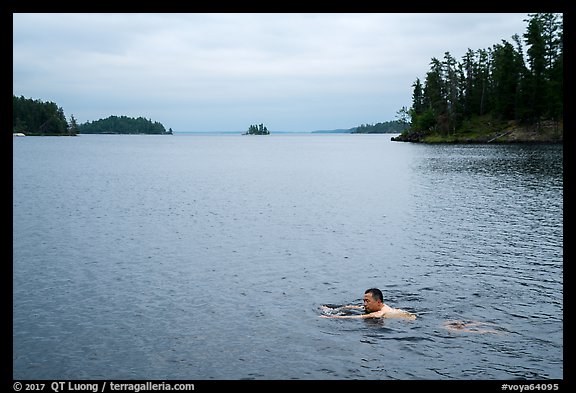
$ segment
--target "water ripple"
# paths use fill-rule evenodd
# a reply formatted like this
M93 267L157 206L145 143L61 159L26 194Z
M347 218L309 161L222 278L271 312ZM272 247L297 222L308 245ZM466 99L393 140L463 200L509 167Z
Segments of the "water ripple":
M195 136L153 137L82 136L75 138L14 138L13 168L13 379L557 379L563 377L563 167L561 146L434 146L393 143L385 135L300 136L258 138ZM333 320L318 317L320 304L361 304L364 289L379 286L388 304L416 313L418 320ZM446 320L478 321L493 324L500 334L453 333L442 327Z

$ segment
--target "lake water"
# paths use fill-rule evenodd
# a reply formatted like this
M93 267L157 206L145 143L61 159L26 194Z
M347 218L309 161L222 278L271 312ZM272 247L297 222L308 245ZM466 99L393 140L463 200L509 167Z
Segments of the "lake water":
M177 379L200 380L272 379L465 380L498 379L563 379L563 147L559 145L423 145L390 141L390 135L298 135L259 136L223 135L29 137L13 139L13 379ZM365 288L381 287L387 304L417 313L418 320L352 320L320 318L322 304L360 304ZM453 319L491 323L497 333L478 334L445 330L442 322Z

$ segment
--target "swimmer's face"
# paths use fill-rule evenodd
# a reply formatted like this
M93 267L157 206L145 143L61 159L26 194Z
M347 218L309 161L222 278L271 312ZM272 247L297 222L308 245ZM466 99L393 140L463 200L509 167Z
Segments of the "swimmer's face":
M372 295L371 293L366 293L363 298L364 310L368 313L378 311L381 309L381 303L375 300Z

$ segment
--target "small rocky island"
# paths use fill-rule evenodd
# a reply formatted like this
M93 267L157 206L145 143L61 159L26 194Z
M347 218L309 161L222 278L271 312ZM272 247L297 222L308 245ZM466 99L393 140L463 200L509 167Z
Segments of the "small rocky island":
M246 133L241 134L243 135L270 135L270 133L266 127L262 124L259 125L250 125Z

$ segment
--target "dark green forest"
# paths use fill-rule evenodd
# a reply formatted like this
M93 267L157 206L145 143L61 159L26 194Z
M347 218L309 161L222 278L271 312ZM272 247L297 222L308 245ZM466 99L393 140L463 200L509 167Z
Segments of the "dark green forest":
M167 131L162 124L142 117L134 118L124 116L113 116L95 121L78 124L73 114L68 122L63 110L53 102L45 102L41 100L13 96L13 132L28 135L66 135L89 134L172 134L171 128Z
M420 140L425 136L433 134L446 137L459 132L468 132L471 127L480 124L486 128L502 122L513 122L520 125L532 125L551 122L557 126L563 122L563 15L554 13L529 14L526 32L521 36L514 34L511 42L504 40L488 49L469 50L459 62L449 52L445 52L442 59L431 58L430 69L422 82L418 77L413 85L412 105L408 112L411 127L396 140Z
M351 133L400 133L404 131L409 127L409 123L399 120L392 120L394 121L381 122L373 124L363 124L355 128L353 128Z
M107 118L81 124L78 128L80 134L172 134L172 130L166 131L165 127L160 123L141 117L136 118L132 118L125 116L118 116L112 115Z
M270 133L267 128L262 124L258 125L250 125L246 133L242 134L245 135L269 135Z
M13 133L23 133L27 135L77 135L77 125L73 115L69 124L65 116L62 108L58 106L53 102L45 102L28 98L13 96Z

